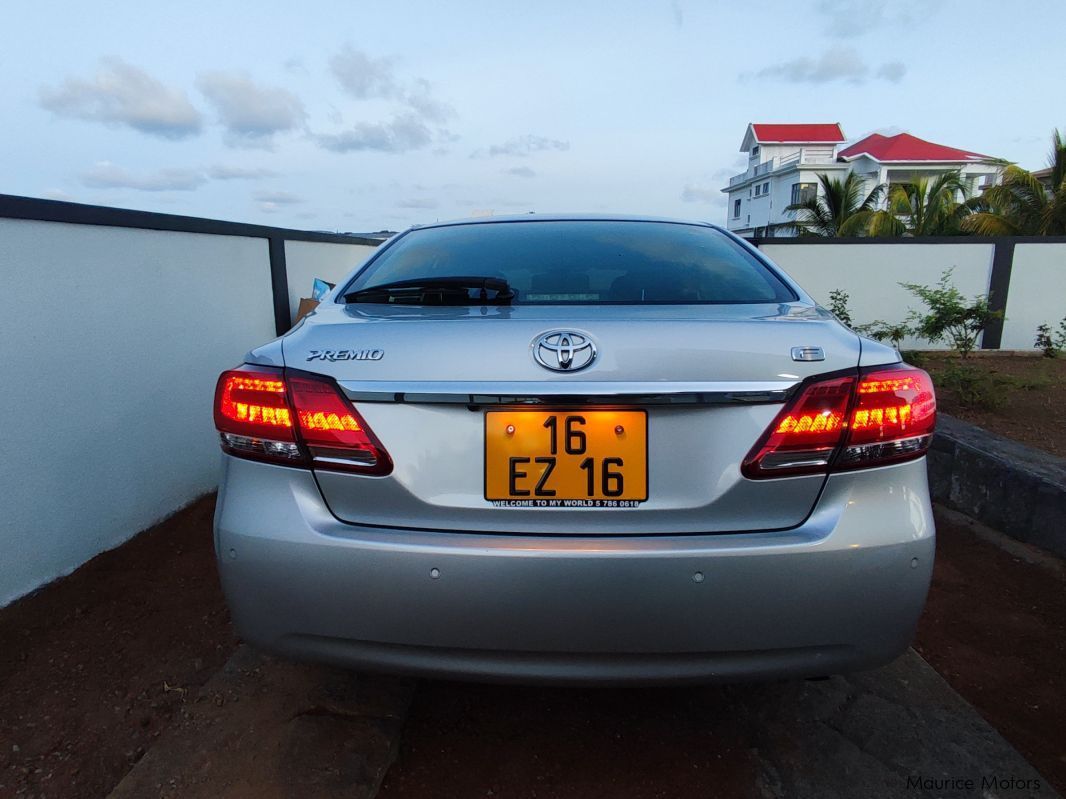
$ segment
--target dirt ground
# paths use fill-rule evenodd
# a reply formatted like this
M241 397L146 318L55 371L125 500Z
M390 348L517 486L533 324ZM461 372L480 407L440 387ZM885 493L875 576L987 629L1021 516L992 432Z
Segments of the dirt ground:
M995 393L1002 396L1002 406L993 410L962 406L944 379L945 370L953 364L960 366L963 362L955 355L922 353L920 366L930 372L937 390L938 408L944 412L1004 436L1062 457L1066 457L1066 387L1066 356L1052 359L1038 356L983 356L976 354L965 360L965 365L987 372L992 377Z
M105 797L197 690L227 660L235 646L214 563L211 527L214 498L202 499L122 547L99 556L69 576L0 611L0 797L26 796L83 799Z
M622 796L636 799L729 797L739 799L757 796L754 752L742 726L735 722L744 694L727 690L703 691L697 688L595 689L477 685L424 681L418 689L402 736L399 758L387 775L379 799L463 799L476 796L607 799Z
M950 521L939 512L937 550L932 587L914 644L916 650L1062 793L1066 795L1066 568L1061 560L1048 557L1057 569L1033 565L976 536L971 526L954 513Z
M78 572L0 611L0 798L28 796L85 799L106 796L236 648L214 567L211 536L212 498L206 498L115 551L99 556ZM535 693L466 685L461 692L419 689L403 737L400 758L387 777L383 796L466 796L464 788L484 785L496 795L552 795L707 796L704 773L714 770L720 795L745 796L751 786L752 752L719 721L731 712L728 702L696 712L682 691L585 692L563 689ZM1060 790L1066 792L1066 698L1061 675L1066 669L1066 579L1062 571L1029 564L976 537L966 525L941 518L933 586L915 646L925 658Z

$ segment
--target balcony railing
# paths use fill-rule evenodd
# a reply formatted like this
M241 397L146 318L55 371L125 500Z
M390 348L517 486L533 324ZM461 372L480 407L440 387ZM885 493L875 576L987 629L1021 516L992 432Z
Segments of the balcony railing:
M784 158L780 159L779 166L783 167L798 164L804 165L809 164L827 164L835 162L835 154L833 148L802 148L800 151Z
M796 153L780 158L776 157L760 163L740 174L734 176L729 179L730 188L747 180L771 173L781 168L797 165L821 165L835 163L836 159L834 148L802 148Z
M778 160L774 158L767 161L757 164L745 172L730 178L729 185L732 186L751 178L767 174L773 171Z

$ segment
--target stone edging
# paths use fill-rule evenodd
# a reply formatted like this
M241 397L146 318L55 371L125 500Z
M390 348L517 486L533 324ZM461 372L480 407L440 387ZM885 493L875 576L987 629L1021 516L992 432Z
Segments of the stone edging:
M1066 557L1066 460L1021 444L945 414L939 414L937 431L928 456L930 490L934 500L971 517L1014 538Z

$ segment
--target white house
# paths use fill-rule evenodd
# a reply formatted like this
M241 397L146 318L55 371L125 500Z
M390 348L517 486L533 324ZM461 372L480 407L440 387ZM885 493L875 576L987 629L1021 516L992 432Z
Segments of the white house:
M864 181L864 195L876 185L909 182L920 176L932 177L943 172L959 169L972 194L995 180L998 172L987 156L926 141L906 133L889 136L873 134L845 147L845 137L839 123L796 124L749 123L740 150L748 154L748 166L744 172L733 177L722 191L728 195L727 229L744 236L794 235L793 216L786 208L819 192L818 176L827 174L842 181L850 171L860 174Z

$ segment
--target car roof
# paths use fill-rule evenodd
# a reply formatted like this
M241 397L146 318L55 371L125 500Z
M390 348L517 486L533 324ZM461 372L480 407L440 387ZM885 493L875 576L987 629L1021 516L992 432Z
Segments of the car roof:
M674 218L639 215L576 213L554 213L548 214L529 213L522 214L467 218L442 221L412 226L411 230L466 225L497 224L502 223L560 221L594 221L651 222L697 226L722 230L719 226L707 222Z

